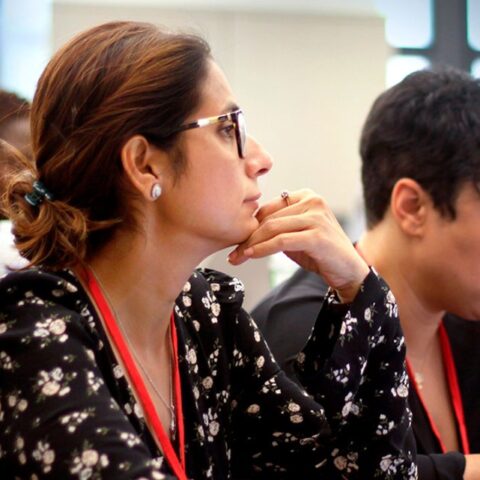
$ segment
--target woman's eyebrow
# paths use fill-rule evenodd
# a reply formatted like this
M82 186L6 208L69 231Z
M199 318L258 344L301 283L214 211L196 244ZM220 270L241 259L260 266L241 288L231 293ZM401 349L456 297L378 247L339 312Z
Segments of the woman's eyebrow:
M224 113L228 113L239 109L241 108L234 102L229 102L225 107L225 108L221 110L223 114Z

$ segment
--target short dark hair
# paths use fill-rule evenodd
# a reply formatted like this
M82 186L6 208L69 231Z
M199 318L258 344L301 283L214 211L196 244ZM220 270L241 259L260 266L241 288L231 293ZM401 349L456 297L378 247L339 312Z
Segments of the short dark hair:
M369 229L382 220L388 208L393 187L400 178L407 177L416 180L431 197L434 205L443 216L455 219L455 202L461 187L469 181L476 185L480 176L480 81L461 71L451 68L443 68L438 70L414 72L379 96L374 103L362 131L360 150L362 162L362 179L367 221Z

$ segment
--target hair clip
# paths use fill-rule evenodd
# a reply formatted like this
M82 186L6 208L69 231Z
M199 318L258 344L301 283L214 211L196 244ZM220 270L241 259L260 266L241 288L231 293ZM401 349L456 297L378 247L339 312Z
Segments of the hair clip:
M32 186L33 186L33 191L29 193L25 194L24 199L31 205L35 207L42 203L46 199L51 201L54 197L43 184L43 183L39 181L35 181Z

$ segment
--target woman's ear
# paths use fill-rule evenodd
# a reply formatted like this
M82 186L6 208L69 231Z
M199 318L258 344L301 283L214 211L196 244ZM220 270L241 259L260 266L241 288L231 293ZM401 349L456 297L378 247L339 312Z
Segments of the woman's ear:
M146 200L153 201L157 199L161 192L161 186L160 164L159 157L163 154L157 149L153 149L147 140L142 135L135 135L126 141L121 150L121 161L127 178L136 191L142 195Z
M425 231L425 225L429 212L433 206L430 196L416 181L410 178L401 178L395 184L392 191L390 201L390 207L392 215L399 227L405 234L413 236L422 236Z

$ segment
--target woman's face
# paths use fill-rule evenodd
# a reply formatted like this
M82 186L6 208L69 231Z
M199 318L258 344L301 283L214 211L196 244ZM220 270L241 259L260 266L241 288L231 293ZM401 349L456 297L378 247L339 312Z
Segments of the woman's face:
M175 228L175 233L179 234L179 229L197 240L210 242L214 249L220 249L244 241L258 225L255 214L259 204L260 191L257 180L259 176L268 172L272 165L271 158L256 141L247 137L245 158L239 158L234 129L231 121L227 121L188 130L181 133L181 147L187 166L186 170L176 182L170 181L165 189L160 201L164 219ZM236 110L238 107L230 87L223 73L216 63L210 60L206 77L203 85L199 107L186 119L185 123L193 122L199 119L216 116Z

